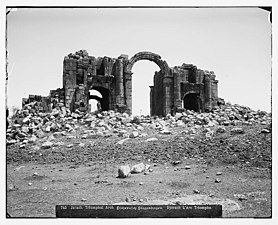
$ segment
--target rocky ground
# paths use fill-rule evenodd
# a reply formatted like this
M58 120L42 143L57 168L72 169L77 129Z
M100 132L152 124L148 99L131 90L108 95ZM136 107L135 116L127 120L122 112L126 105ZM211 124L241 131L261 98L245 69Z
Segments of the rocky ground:
M247 107L228 104L220 106L209 113L197 113L189 110L172 116L168 115L164 118L144 116L131 116L111 111L94 114L87 114L80 112L71 113L62 106L56 108L49 113L42 113L34 110L32 103L16 113L11 119L7 132L7 212L14 217L55 217L55 205L60 204L204 204L222 204L224 217L271 217L271 181L272 155L271 114L261 111L255 111Z

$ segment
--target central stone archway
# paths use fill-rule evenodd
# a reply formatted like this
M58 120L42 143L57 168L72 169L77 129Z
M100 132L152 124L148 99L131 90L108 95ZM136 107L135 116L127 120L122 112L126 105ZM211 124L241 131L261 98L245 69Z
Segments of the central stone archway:
M170 86L168 77L170 77L170 69L166 61L162 60L160 55L150 52L144 51L136 54L131 58L128 61L124 69L125 89L126 103L127 107L130 112L132 111L132 74L133 74L132 70L133 66L137 61L144 60L148 60L153 62L157 64L159 67L161 71L160 72L163 78L163 86L161 96L165 96L164 100L165 101L161 102L162 106L161 108L165 111L160 113L165 115L170 112L171 108L171 101L169 93L168 94L169 90L168 86Z
M144 51L136 54L131 58L125 68L125 73L132 74L132 68L134 64L138 61L143 60L148 60L156 63L160 68L162 72L166 75L169 73L169 67L166 61L163 61L159 55L151 52Z

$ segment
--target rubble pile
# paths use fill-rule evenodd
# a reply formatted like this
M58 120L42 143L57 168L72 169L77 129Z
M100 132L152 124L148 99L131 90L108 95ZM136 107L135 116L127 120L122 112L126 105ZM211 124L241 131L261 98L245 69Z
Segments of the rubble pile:
M158 131L161 134L171 134L171 128L176 127L185 127L184 132L191 134L201 131L206 133L206 137L210 138L215 132L223 133L227 130L224 128L230 125L235 126L230 133L243 133L242 125L253 125L257 124L266 125L267 128L262 129L262 133L267 133L271 132L271 114L263 111L254 111L247 107L236 105L227 104L219 107L212 112L206 113L199 113L189 110L181 113L177 113L173 116L169 115L163 118L146 116L133 116L126 113L120 113L112 111L105 111L95 114L86 113L78 111L71 112L62 105L58 106L49 113L36 111L29 105L25 106L22 110L18 111L11 119L12 120L7 130L7 144L23 143L34 143L38 138L42 138L50 133L66 135L65 133L73 132L77 127L84 126L85 128L81 138L85 139L91 135L109 137L116 133L119 137L130 138L134 138L147 136L144 132L145 126Z
M71 112L61 104L47 113L34 110L31 106L26 106L11 117L6 134L6 141L8 152L8 161L29 161L34 158L39 161L47 161L52 162L52 156L58 163L61 159L75 162L85 160L104 160L109 159L113 160L122 159L128 160L143 157L154 162L165 162L173 159L172 154L189 155L200 154L204 157L210 159L222 157L222 161L232 162L238 159L242 151L242 157L248 157L242 161L250 162L254 157L260 157L259 160L267 160L268 165L271 159L271 114L263 111L255 111L243 106L227 104L216 108L212 112L200 113L189 110L164 117L136 116L113 111L105 111L93 113L88 113L79 111ZM266 148L268 153L263 153Z

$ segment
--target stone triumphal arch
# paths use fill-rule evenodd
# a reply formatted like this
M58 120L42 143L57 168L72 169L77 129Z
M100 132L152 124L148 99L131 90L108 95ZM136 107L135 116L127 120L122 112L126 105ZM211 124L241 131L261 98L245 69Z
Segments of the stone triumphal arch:
M72 111L78 109L82 111L90 111L89 99L98 99L94 96L90 96L90 90L96 90L100 92L103 98L99 99L103 110L115 110L132 113L132 67L137 61L144 60L148 60L155 63L159 66L160 70L155 72L153 80L153 86L150 86L150 109L151 115L160 115L165 116L174 109L189 109L202 112L211 110L218 102L218 82L213 71L202 70L191 64L183 64L180 66L169 67L166 61L162 60L161 56L151 52L144 51L136 54L130 58L126 55L122 54L118 58L90 56L86 50L81 50L73 54L72 53L64 57L63 66L63 87L55 90L50 91L49 96L45 97L30 95L28 99L23 99L23 105L31 102L39 98L42 103L42 110L46 111L58 104L62 104Z

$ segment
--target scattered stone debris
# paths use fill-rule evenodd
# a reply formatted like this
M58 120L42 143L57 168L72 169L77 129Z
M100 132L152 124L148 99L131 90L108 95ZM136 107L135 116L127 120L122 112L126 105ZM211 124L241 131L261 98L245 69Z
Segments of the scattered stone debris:
M134 116L119 111L117 112L112 110L95 113L89 113L77 110L75 112L71 112L61 103L47 112L43 112L37 108L35 103L24 105L23 110L19 110L11 117L6 134L6 140L7 148L13 151L8 151L7 158L7 162L20 160L25 161L49 161L50 157L40 157L47 156L49 151L56 151L55 149L60 149L68 148L68 151L74 151L82 149L87 154L87 149L101 151L100 146L87 144L89 140L94 139L114 137L123 137L123 139L116 141L117 148L123 148L127 147L135 141L142 141L142 145L148 145L148 148L153 150L141 149L146 154L151 153L150 162L159 162L171 159L174 149L166 151L162 154L157 152L157 146L163 146L163 142L170 137L165 134L179 135L178 138L182 142L187 141L193 144L202 144L202 138L195 139L200 136L215 145L219 144L224 154L230 154L230 160L241 160L237 152L242 150L234 145L230 147L225 139L222 140L218 139L218 135L224 135L233 134L236 139L238 134L242 134L241 139L248 135L248 130L247 126L259 124L264 127L257 132L266 134L271 133L271 113L260 111L254 111L248 107L237 105L233 105L228 103L214 107L210 112L199 113L192 110L184 110L173 115L167 115L166 117ZM251 140L247 140L241 141L250 149L255 147ZM184 149L184 153L189 155L197 150L193 147ZM66 155L57 155L55 156L57 162L64 159L69 160ZM174 127L182 127L183 131L179 134L174 134ZM92 160L98 158L101 153L92 151L93 156ZM244 161L251 162L247 165L258 164L255 160L249 159ZM177 145L175 150L181 153L182 146ZM203 145L201 151L207 150L211 147ZM30 155L27 157L21 157L25 152ZM162 138L153 137L156 135L163 134ZM60 137L69 140L67 144L67 140L60 141ZM72 144L74 140L79 140L79 142ZM260 148L264 148L264 145L260 144ZM164 156L169 153L170 158ZM143 139L142 137L148 137L147 140ZM152 136L148 138L150 131ZM124 153L124 157L127 157L127 153ZM108 158L115 156L111 154ZM234 155L228 152L233 151ZM174 140L169 140L174 143Z

